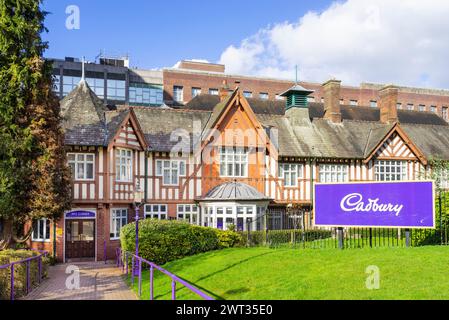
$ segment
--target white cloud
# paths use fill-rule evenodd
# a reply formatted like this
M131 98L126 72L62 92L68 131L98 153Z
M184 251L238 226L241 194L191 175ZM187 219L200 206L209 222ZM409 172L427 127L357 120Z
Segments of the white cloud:
M225 64L227 73L232 73L294 79L295 64L299 67L301 80L322 82L333 76L344 83L357 85L361 82L395 83L403 85L449 88L449 20L449 0L349 0L344 2L336 2L321 13L309 12L294 23L285 22L261 29L258 33L244 40L237 46L231 45L222 54L219 62Z

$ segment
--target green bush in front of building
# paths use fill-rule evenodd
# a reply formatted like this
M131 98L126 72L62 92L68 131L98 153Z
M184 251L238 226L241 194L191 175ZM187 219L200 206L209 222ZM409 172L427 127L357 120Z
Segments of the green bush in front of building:
M204 252L226 248L234 247L242 245L243 241L241 235L232 231L226 231L192 225L184 222L172 220L166 220L146 219L139 222L139 254L142 258L155 263L161 265L174 260ZM135 222L124 226L121 230L121 249L125 251L134 253L135 249Z
M22 263L14 265L14 286L15 298L17 298L26 295L26 263ZM4 250L0 252L0 266L5 265L11 262L22 260L39 255L39 253L35 251L25 250ZM9 267L5 269L0 269L0 300L5 300L10 299L11 285L11 272ZM38 259L30 261L30 286L32 287L38 284ZM48 258L42 257L42 276L45 277L47 276L49 262Z

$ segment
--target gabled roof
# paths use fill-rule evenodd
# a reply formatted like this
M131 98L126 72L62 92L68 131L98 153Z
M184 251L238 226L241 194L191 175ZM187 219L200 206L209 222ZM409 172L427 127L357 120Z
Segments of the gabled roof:
M85 81L81 81L77 87L71 92L60 102L63 121L63 128L65 132L65 143L68 145L80 145L103 146L104 142L106 130L105 121L105 112L109 110L104 105L102 101L96 96Z

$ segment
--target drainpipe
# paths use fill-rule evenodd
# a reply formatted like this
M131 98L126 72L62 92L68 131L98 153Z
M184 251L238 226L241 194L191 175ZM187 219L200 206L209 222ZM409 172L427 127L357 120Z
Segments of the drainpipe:
M57 244L56 239L56 223L57 223L56 219L53 219L53 258L56 259L56 242Z
M312 158L310 160L309 158L310 176L310 194L311 206L310 204L311 210L309 216L309 225L311 224L312 214L312 213L314 209L313 205L314 201L314 194L313 181L314 183L313 174L313 165L316 159Z
M148 161L149 153L150 152L146 151L143 153L145 154L144 165L145 166L144 171L144 203L148 202L147 201L148 182Z

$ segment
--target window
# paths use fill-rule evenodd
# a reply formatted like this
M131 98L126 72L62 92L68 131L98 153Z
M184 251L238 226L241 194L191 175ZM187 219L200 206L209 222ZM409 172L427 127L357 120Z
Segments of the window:
M212 95L218 95L219 94L219 90L217 89L209 89L209 94Z
M245 98L252 98L252 92L250 91L243 91L243 94Z
M442 189L449 189L449 171L447 168L443 168L440 173L439 178L438 176L439 183L439 187Z
M397 102L396 107L398 110L402 109L402 103L398 103Z
M267 100L269 99L269 94L267 93L261 92L259 95L260 99Z
M63 95L65 96L71 92L77 86L81 80L81 77L65 76L63 76Z
M188 223L197 225L199 221L198 218L198 206L196 205L178 205L177 208L177 219L180 220L188 222Z
M46 219L39 219L34 221L33 220L33 225L32 240L35 241L49 241L50 239L50 220Z
M149 106L159 106L163 104L163 89L161 85L152 84L136 83L131 83L129 89L129 99L130 103L138 105Z
M358 101L356 100L350 100L350 105L353 106L358 106Z
M315 98L313 97L307 97L307 102L315 102Z
M319 167L319 174L320 182L330 183L328 182L347 182L348 180L348 175L349 167L348 165L328 164L320 164Z
M343 105L344 103L344 99L340 99L339 103L341 104L339 105Z
M173 97L174 101L179 102L183 102L183 87L181 86L174 86L173 89Z
M302 178L302 173L303 165L301 164L295 164L281 163L279 166L279 177L284 180L284 186L289 187L296 187L298 184L298 178Z
M87 82L89 86L94 92L98 97L103 98L104 96L104 79L96 78L86 78L86 82Z
M112 240L119 239L120 237L120 229L128 223L128 210L126 209L113 209L111 214L110 237Z
M201 94L201 88L197 88L193 87L192 90L192 98L196 97L196 96Z
M407 110L412 111L414 110L414 105L412 104L407 104Z
M275 96L275 100L280 100L280 101L284 100L284 97L279 94L276 94Z
M163 204L147 204L149 205L145 205L145 218L148 218L162 220L168 220L167 205Z
M420 104L418 107L418 109L420 112L424 112L425 110L425 105Z
M116 149L116 181L127 182L131 182L132 180L132 152L131 150L121 149Z
M379 160L375 162L375 181L398 181L407 179L407 170L406 161L384 160Z
M220 153L220 176L225 177L247 177L248 159L248 154L247 150L243 148L231 147L222 147Z
M61 76L59 75L54 75L53 78L53 92L57 94L59 97L60 91L60 86Z
M377 107L377 101L371 100L370 103L370 107L374 107L373 108Z
M444 107L443 105L442 110L442 118L447 121L448 119L448 107Z
M163 176L163 185L179 185L179 176L185 176L186 172L186 166L185 161L181 160L156 160L156 176Z
M71 153L67 154L69 167L71 168L72 176L74 180L94 180L94 154L88 154Z
M431 107L430 105L430 112L436 113L437 111L437 107L432 105Z
M126 97L125 91L125 81L121 80L114 80L108 79L107 82L107 99L110 100L125 101Z

